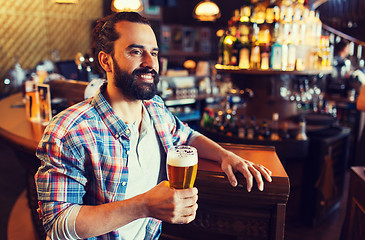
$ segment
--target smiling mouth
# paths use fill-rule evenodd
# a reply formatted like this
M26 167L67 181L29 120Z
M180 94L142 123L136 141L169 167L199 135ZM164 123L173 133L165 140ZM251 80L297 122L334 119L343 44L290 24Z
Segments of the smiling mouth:
M150 82L151 84L154 80L154 76L156 75L152 74L148 73L150 74L138 74L137 77L141 79L145 82Z

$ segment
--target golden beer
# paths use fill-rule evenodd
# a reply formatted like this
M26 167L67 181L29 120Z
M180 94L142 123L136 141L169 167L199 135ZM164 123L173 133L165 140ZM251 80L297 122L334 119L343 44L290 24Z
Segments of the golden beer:
M170 187L177 189L193 188L196 177L198 165L198 158L197 151L194 147L188 146L184 146L176 146L170 149L169 150L167 156L167 170Z

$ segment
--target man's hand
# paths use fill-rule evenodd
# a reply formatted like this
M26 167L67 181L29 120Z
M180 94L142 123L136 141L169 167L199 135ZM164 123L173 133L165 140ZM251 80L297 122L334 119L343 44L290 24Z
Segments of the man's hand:
M197 204L198 196L197 197L198 192L197 188L183 189L176 189L170 188L168 181L163 181L155 187L149 191L144 194L145 195L148 214L148 216L172 223L187 224L195 219L196 213L198 206Z
M229 151L225 151L228 153L221 159L221 167L227 176L229 181L234 188L238 185L237 180L233 172L238 172L242 173L246 180L247 184L247 191L250 192L252 188L253 184L253 177L255 178L258 185L258 189L263 192L264 187L264 183L262 177L263 175L266 180L270 182L272 181L271 176L271 171L265 167L261 165L253 163L247 160L241 158L235 154Z

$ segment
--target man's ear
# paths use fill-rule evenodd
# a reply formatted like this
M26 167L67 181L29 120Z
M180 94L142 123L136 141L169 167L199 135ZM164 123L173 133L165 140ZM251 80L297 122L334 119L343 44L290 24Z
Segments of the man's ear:
M106 72L111 72L112 70L112 66L113 60L111 56L103 51L100 51L98 55L98 59L101 66Z

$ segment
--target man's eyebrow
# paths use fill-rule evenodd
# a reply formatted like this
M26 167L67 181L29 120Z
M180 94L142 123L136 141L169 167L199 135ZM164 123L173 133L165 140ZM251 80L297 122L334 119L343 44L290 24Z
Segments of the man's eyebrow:
M146 48L142 45L136 44L132 44L128 46L128 49L135 48L145 49ZM152 49L154 51L159 51L159 48L157 47Z

